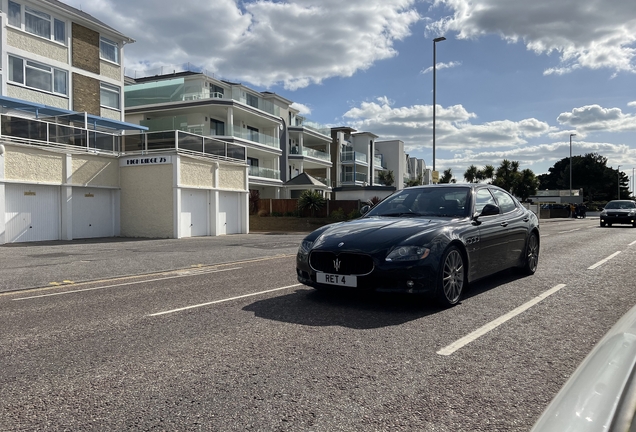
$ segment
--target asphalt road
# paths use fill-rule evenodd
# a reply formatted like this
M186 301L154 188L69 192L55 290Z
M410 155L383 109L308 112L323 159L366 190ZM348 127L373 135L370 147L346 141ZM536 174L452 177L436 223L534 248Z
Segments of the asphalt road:
M2 291L0 295L0 430L173 430L346 431L367 430L468 431L527 431L572 372L599 339L636 301L635 279L636 229L625 227L599 228L595 219L543 223L539 271L529 278L506 272L475 283L460 305L446 310L411 296L367 295L325 295L296 284L293 254L302 235L246 235L186 240L77 242L0 247Z

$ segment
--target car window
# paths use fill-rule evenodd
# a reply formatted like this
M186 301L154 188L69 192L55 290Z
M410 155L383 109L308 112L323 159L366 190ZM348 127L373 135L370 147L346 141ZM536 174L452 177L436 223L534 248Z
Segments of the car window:
M499 205L501 209L502 213L507 213L513 211L517 208L514 198L507 193L499 190L494 189L492 192Z
M490 204L497 205L493 197L488 189L481 189L476 192L475 197L475 212L481 213L483 208L486 204Z

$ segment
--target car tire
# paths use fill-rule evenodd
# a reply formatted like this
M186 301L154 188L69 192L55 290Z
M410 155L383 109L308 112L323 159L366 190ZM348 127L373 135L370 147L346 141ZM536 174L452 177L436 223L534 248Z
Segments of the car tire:
M609 227L612 227L612 224L611 223L607 223L608 228Z
M440 268L438 273L437 290L437 301L444 307L450 307L459 303L462 294L466 285L466 268L464 258L460 250L455 246L451 246L446 249L440 263Z
M540 249L538 235L533 231L528 238L526 244L524 255L524 260L522 265L519 269L522 274L527 275L532 275L536 272L538 265L539 251Z

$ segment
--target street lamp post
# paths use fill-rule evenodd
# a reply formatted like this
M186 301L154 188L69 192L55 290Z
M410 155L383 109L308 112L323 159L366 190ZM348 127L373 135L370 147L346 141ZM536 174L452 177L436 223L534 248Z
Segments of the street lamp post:
M436 129L436 44L447 39L444 37L439 37L432 40L434 45L433 54L433 172L436 171L436 136L435 137Z
M569 138L570 142L570 156L569 161L570 165L569 174L569 192L570 198L572 195L572 137L576 135L577 134L570 134Z
M618 165L617 172L617 176L618 194L617 199L621 200L620 199L620 165Z

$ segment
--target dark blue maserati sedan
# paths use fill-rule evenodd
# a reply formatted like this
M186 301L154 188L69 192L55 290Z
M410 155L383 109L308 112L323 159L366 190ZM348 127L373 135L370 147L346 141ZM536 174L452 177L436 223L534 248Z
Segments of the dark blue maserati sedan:
M362 208L363 216L355 220L327 225L312 232L302 241L297 254L297 277L299 282L317 289L364 289L388 292L422 293L434 296L443 306L452 306L458 303L470 282L509 268L516 268L524 274L533 275L537 269L540 243L539 222L535 214L522 206L517 199L503 189L487 184L442 184L407 188L396 192L371 208Z

